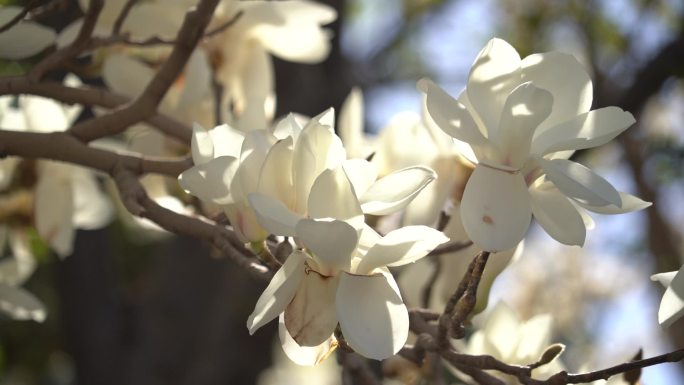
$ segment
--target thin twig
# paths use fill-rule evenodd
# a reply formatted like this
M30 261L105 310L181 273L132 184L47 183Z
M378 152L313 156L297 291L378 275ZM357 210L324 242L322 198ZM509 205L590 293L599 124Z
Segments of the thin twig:
M147 119L156 114L158 106L175 80L181 73L203 34L211 18L219 0L202 0L197 7L187 12L178 35L177 40L170 55L142 93L135 100L119 109L108 114L75 125L69 131L82 142L88 142L101 137L117 134L134 124Z
M65 47L61 48L45 58L33 67L27 76L30 80L37 81L41 79L46 73L58 67L66 61L79 55L86 48L95 28L99 15L104 5L104 0L90 0L90 4L84 16L84 20L77 36L73 42Z
M127 0L116 19L111 32L112 35L119 35L122 27L125 21L134 5L139 1L137 0Z
M33 9L39 7L40 0L31 0L16 16L11 19L6 23L0 27L0 33L4 32L8 30L23 20L28 13Z

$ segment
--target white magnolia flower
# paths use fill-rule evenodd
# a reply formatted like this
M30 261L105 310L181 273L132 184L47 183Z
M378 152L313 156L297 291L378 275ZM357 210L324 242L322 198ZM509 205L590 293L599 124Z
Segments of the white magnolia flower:
M285 328L281 340L285 351L293 361L306 365L316 364L326 357L336 345L333 334L338 322L347 343L358 353L373 359L385 359L396 353L404 344L408 335L408 313L388 266L400 266L420 259L448 238L436 230L423 226L410 226L393 231L382 237L367 227L361 231L345 221L330 219L301 219L296 226L296 236L306 251L297 250L290 255L262 295L247 323L250 334L281 313ZM322 173L322 178L342 176L343 172L330 170ZM337 213L352 219L359 210L358 204L356 209Z
M468 340L464 352L473 355L490 355L503 362L515 365L528 365L537 361L551 344L552 328L552 317L548 313L535 316L523 322L505 302L499 302L492 310L481 329L477 330ZM557 357L549 363L538 368L533 371L533 379L545 379L565 368ZM488 372L511 385L519 383L516 378L494 371Z
M59 162L40 160L36 166L37 180L34 190L34 224L40 236L62 257L71 255L76 229L92 229L104 227L112 218L113 210L110 202L100 189L94 173L88 169ZM80 112L80 106L67 106L46 98L22 95L15 99L8 96L0 98L0 128L13 130L44 133L63 131L67 129ZM18 162L10 157L0 161L3 166L5 175L11 175ZM9 179L0 183L8 187ZM74 83L74 79L68 78L66 83Z
M232 104L233 125L243 130L262 129L266 128L274 112L274 88L272 55L287 61L302 63L316 63L326 59L330 50L330 41L332 34L321 26L334 22L337 16L335 10L330 6L306 0L294 0L290 1L224 1L215 14L210 28L219 26L229 20L238 12L242 12L240 19L233 25L207 41L204 49L210 59L217 79L224 87L222 110L227 111Z
M634 197L618 191L604 179L583 165L567 160L573 151L605 144L634 123L632 115L616 107L608 107L590 111L592 96L591 80L582 67L571 55L555 52L531 55L521 60L516 50L503 40L493 38L477 57L470 72L466 88L457 101L430 81L419 81L419 86L427 95L427 110L437 125L454 138L468 144L471 151L469 157L476 167L466 186L462 201L461 216L468 236L486 251L497 251L510 249L526 235L532 213L548 233L563 244L583 245L586 231L578 206L597 212L622 213L641 209L650 205Z
M46 316L44 305L32 294L20 287L34 272L36 263L31 252L26 235L5 226L0 226L0 253L3 253L8 243L11 256L0 259L0 311L15 320L31 320L42 322Z
M30 57L41 52L46 48L53 44L56 38L56 33L51 29L34 22L26 21L22 21L0 34L0 58L14 60ZM22 12L23 8L18 6L2 6L0 9L0 26L4 26Z
M653 281L657 281L663 285L666 289L660 304L658 315L658 320L661 325L665 327L669 327L676 321L684 315L684 267L677 271L656 274L650 277Z

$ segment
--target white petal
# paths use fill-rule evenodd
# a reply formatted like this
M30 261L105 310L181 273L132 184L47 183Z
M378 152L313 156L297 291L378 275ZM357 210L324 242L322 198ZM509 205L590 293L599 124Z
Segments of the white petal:
M546 173L547 177L561 192L570 197L592 206L602 206L610 204L620 207L622 206L620 194L611 184L588 168L578 163L563 159L558 159L548 160L541 158L537 158Z
M308 268L294 296L284 312L284 321L288 332L300 346L315 347L325 342L333 334L338 322L335 309L335 296L338 288L339 276L330 277L321 275L314 270Z
M32 320L38 322L42 322L46 317L46 311L44 306L34 295L23 289L4 284L0 284L0 310L16 320Z
M332 131L329 127L320 124L312 120L301 132L295 146L293 161L293 172L295 185L296 201L295 211L302 213L306 212L308 197L314 181L323 170L338 167L346 158L346 154L340 139Z
M551 342L551 335L553 320L550 314L539 314L526 321L519 330L519 343L515 355L517 362L532 362L536 359L538 359Z
M445 205L450 199L454 191L454 186L458 183L464 183L459 180L463 177L462 170L454 157L439 157L429 163L429 167L436 171L438 176L436 180L427 185L409 204L406 208L402 220L402 225L432 225L436 223Z
M113 54L107 56L103 63L102 76L105 83L108 87L115 92L126 96L130 98L134 98L141 94L151 79L155 76L155 72L151 67L136 59L130 56L122 54Z
M227 205L223 207L226 214L235 232L243 243L263 242L269 234L260 224L256 213L253 208L243 201Z
M249 34L255 38L274 55L285 60L306 63L313 63L321 61L327 56L330 49L330 34L319 26L332 22L337 17L334 9L326 5L305 1L289 1L287 2L264 2L240 3L241 7L245 12L239 23L250 25Z
M380 239L363 257L356 270L356 274L368 274L375 268L386 266L399 266L414 262L423 257L439 245L450 240L442 232L426 226L407 226L392 231Z
M250 335L283 312L294 296L303 277L304 279L306 254L300 251L294 251L276 273L258 300L252 313L247 320L247 325Z
M486 344L489 344L489 353L503 360L511 360L519 341L518 336L520 326L520 322L517 316L511 308L505 302L500 301L494 307L488 317L482 329L484 332L486 340ZM494 351L490 351L493 347Z
M71 254L75 235L74 225L72 221L74 203L72 187L69 179L60 173L59 164L46 164L37 183L35 195L35 226L42 239L46 242L62 257Z
M665 288L667 288L671 283L674 278L678 272L676 271L670 271L672 272L667 272L655 274L650 277L652 281L654 281L658 282Z
M658 316L659 323L664 327L668 327L684 315L684 269L680 269L679 271L672 280L669 287L666 290L661 301Z
M408 312L403 302L394 278L388 273L371 276L358 276L342 273L336 299L337 313L341 329L347 343L358 353L368 358L379 360L385 359L397 353L404 345L407 339L409 326Z
M214 157L225 156L231 156L239 159L245 137L244 133L226 124L223 124L215 127L209 131L213 145Z
M554 187L544 188L546 184L536 188L532 188L529 190L531 198L532 211L534 216L547 233L559 242L568 245L572 245L583 246L586 234L586 228L582 217L572 203Z
M258 192L276 199L282 203L287 207L294 207L295 199L292 171L293 145L293 139L290 137L277 141L269 151L265 159L260 172L258 188Z
M51 99L40 97L26 95L20 96L19 101L21 108L25 114L27 127L28 130L36 132L49 132L64 131L71 126L71 120L67 119L67 115L63 105Z
M231 194L229 187L235 175L238 164L237 159L227 156L212 159L212 160L206 163L195 166L183 172L178 178L180 186L187 192L197 197L202 201L209 202L221 205L231 203L232 201Z
M12 254L12 258L5 258L0 261L0 283L12 286L17 286L23 284L33 273L36 266L36 262L30 248L29 242L25 233L18 231L10 231L9 237L10 239L10 249ZM4 245L1 245L0 250L4 250ZM7 230L4 226L2 229Z
M319 260L331 268L339 270L349 270L351 265L351 257L358 244L358 238L357 231L346 222L335 220L319 220L303 219L297 223L296 230L297 236L301 241L314 255ZM321 271L322 274L331 275L329 272Z
M403 169L392 173L376 181L361 197L361 207L364 213L379 215L385 215L400 210L410 203L413 199L420 191L437 177L437 173L427 167L417 166Z
M592 101L592 82L584 68L572 55L558 52L547 52L528 56L522 62L522 82L532 81L536 86L551 92L554 100L554 108L549 118L540 125L539 130L543 131L578 115L589 111Z
M343 168L353 187L355 193L357 197L364 194L377 179L378 173L376 165L363 159L348 159L343 162Z
M543 156L550 153L569 150L576 150L596 147L607 143L625 130L635 122L632 114L617 107L606 107L597 110L593 110L551 127L535 136L532 146L532 153Z
M232 77L232 98L225 98L233 104L233 109L238 118L238 127L246 131L267 128L273 113L267 103L274 91L274 73L272 59L260 45L251 45L242 53L245 64L241 66L241 71L236 77ZM234 50L224 52L224 55L235 55ZM234 45L226 45L225 49L232 49Z
M73 217L73 222L75 227L80 229L89 230L102 228L109 224L112 220L114 215L114 208L107 194L101 188L94 174L89 170L79 167L71 167L71 181L73 193L74 208Z
M553 96L547 91L537 87L531 83L524 83L514 89L508 97L502 111L499 126L496 132L490 131L489 139L498 148L500 158L496 160L500 164L518 169L522 167L528 158L534 132L538 125L548 117L551 112L553 104Z
M487 129L492 130L499 126L499 119L506 99L512 90L521 83L520 76L520 56L513 47L503 40L495 38L489 41L479 54L472 67L469 76L466 91L469 100Z
M360 225L363 221L363 213L360 206L352 185L342 167L338 167L331 170L324 170L316 179L312 186L308 201L308 212L310 217L315 218L333 218L348 221L352 223Z
M170 39L175 38L184 16L184 8L165 3L142 2L135 5L131 10L122 27L122 31L130 33L133 38L142 40L155 36L165 37ZM119 1L109 1L113 3L122 3ZM154 22L149 21L154 20Z
M278 200L266 195L258 193L249 193L248 199L256 214L257 219L260 225L270 233L275 235L292 236L296 236L296 225L303 217L287 208L283 203Z
M529 193L524 180L521 175L508 173L490 168L482 165L477 165L466 186L461 204L461 217L466 232L471 240L484 250L497 252L511 249L523 239L529 227L531 216L531 209Z
M334 350L337 346L337 341L332 335L325 341L319 345L311 347L307 346L300 346L292 337L288 332L284 320L284 314L281 314L279 318L279 336L281 343L281 345L287 357L298 365L309 366L317 365L327 358Z
M467 143L475 145L479 145L485 143L486 139L480 131L466 107L448 94L448 93L431 81L427 79L421 79L418 83L418 88L422 90L426 95L425 103L427 111L436 124L447 134L454 138Z
M269 132L265 130L255 130L247 133L243 142L240 157L240 163L232 184L231 189L233 197L236 201L246 201L248 193L258 191L259 176L262 167L270 149L277 141L275 137Z
M339 116L339 120L337 128L338 133L350 157L354 157L365 158L370 154L370 150L367 148L366 139L364 135L364 112L363 95L360 88L354 87L342 105Z
M596 206L588 205L582 202L577 202L577 204L586 209L601 214L621 214L641 210L651 206L653 203L644 201L637 197L627 193L619 192L622 205L619 207L612 204L601 206Z
M32 22L22 21L12 27L8 30L0 34L0 58L14 60L26 58L34 55L42 51L49 46L52 45L56 38L56 33L50 28ZM12 6L2 6L0 9L0 25L4 25L11 20L22 11L22 7Z
M214 158L214 144L211 136L208 130L207 130L198 123L193 123L193 131L191 143L191 151L193 162L196 165L207 163Z

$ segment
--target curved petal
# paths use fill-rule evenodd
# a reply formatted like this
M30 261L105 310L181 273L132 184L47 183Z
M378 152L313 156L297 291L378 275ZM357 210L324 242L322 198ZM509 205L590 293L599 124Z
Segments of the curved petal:
M141 94L151 79L155 76L155 72L152 68L140 61L130 56L122 54L113 54L106 57L103 64L102 77L108 88L127 97L134 98Z
M211 82L212 70L208 59L204 50L200 49L196 49L191 55L187 63L183 76L183 87L178 102L178 107L190 106L201 101L202 99L211 94ZM155 22L155 28L158 27Z
M662 273L654 274L650 277L652 281L659 282L663 287L667 289L678 272L676 271L672 271L670 272L666 272Z
M308 197L315 179L326 169L331 169L340 165L346 158L346 154L341 141L329 127L320 124L315 121L311 121L301 132L295 145L293 160L293 175L295 186L296 201L295 204L295 211L301 213L305 213L307 208Z
M0 58L14 60L26 58L35 55L54 43L56 38L56 34L52 29L33 22L22 21L0 34ZM12 6L2 6L0 9L0 25L4 25L11 20L22 11L22 7Z
M344 145L348 152L350 157L357 157L364 158L369 155L366 151L365 145L364 128L364 112L363 95L361 89L357 87L353 87L343 104L340 111L337 131Z
M248 318L247 325L250 335L283 312L294 296L301 282L305 275L305 261L307 257L305 253L297 250L290 255L271 280L269 284L258 300L252 313Z
M377 179L378 173L376 166L372 163L364 159L360 159L349 159L344 161L342 165L347 176L355 192L356 196L360 196L364 194Z
M523 239L529 227L531 216L531 209L529 193L522 175L509 173L493 169L483 165L478 165L467 183L461 204L461 218L466 232L471 240L484 250L493 252L506 250L512 248Z
M321 220L303 219L297 223L296 230L297 236L301 241L314 255L319 260L332 269L349 271L351 264L351 257L358 244L358 235L356 229L344 221L332 220ZM333 275L326 271L319 272L326 275Z
M203 201L223 205L231 203L233 201L229 187L235 175L238 165L237 159L228 156L224 156L213 159L206 163L195 166L183 172L178 178L180 186L187 192L197 197Z
M296 225L303 217L287 208L283 203L273 198L263 194L257 193L250 193L248 196L249 203L254 210L259 224L270 233L275 235L292 236L296 236Z
M114 216L114 208L107 194L101 188L94 174L89 170L79 167L71 167L71 182L73 194L74 209L73 214L73 222L75 227L79 229L89 230L103 228L111 222Z
M329 6L307 1L289 1L287 2L267 2L239 3L245 13L239 22L250 26L248 32L249 36L254 37L273 54L284 60L305 63L316 63L327 57L330 47L330 34L319 26L332 22L337 16L335 10Z
M57 168L61 165L50 163L45 163L35 190L35 226L42 239L47 243L62 257L66 257L72 252L75 235L74 225L72 220L74 204L72 187L69 179Z
M553 126L542 132L538 132L533 141L531 153L542 156L551 153L563 151L576 150L596 147L607 143L625 130L636 121L631 113L624 111L618 107L611 106L587 112L557 125Z
M440 87L428 79L421 79L418 83L418 88L426 94L425 104L428 113L434 121L445 133L458 140L474 145L480 145L485 143L486 139L477 126L466 107L458 101L452 97Z
M385 273L371 276L359 276L343 273L340 279L336 300L337 313L341 329L347 343L358 353L368 358L379 360L385 359L397 353L407 341L409 325L408 312L403 302L394 278L389 273Z
M615 205L611 204L603 206L596 206L588 205L582 202L575 202L580 206L588 210L601 214L621 214L641 210L650 207L653 203L644 201L637 197L624 192L619 192L620 198L622 205L619 207Z
M193 123L193 130L191 142L191 151L193 162L196 165L207 163L214 158L214 144L211 136L208 130L207 130L198 123Z
M505 302L501 301L496 304L486 320L482 330L485 336L485 353L491 354L500 359L507 361L511 361L519 341L519 336L520 320L512 309L505 303Z
M603 206L611 204L621 208L622 204L619 192L606 180L588 168L578 163L563 159L558 159L548 160L541 158L536 158L546 173L547 178L564 194L570 197L592 206Z
M309 366L317 365L324 361L335 349L338 345L337 341L332 334L329 338L318 346L300 346L292 337L287 330L284 319L284 313L279 316L279 336L283 350L289 359L298 365Z
M523 166L529 156L533 135L537 126L547 118L552 111L553 103L553 96L547 91L528 82L516 87L507 98L501 114L500 124L496 132L490 132L489 139L498 149L500 158L495 160L500 164L518 169Z
M242 132L226 124L221 124L208 131L213 144L214 157L227 156L231 156L236 158L240 158L240 155L245 138L245 134Z
M305 274L294 296L284 312L284 321L288 332L297 343L301 346L315 347L323 343L331 337L338 323L335 310L335 296L338 288L339 276L323 276L312 269L306 269Z
M439 245L450 240L442 232L426 226L406 226L390 232L379 240L362 258L356 269L356 274L368 274L376 268L387 266L399 266L414 262L418 260L426 255Z
M308 201L308 213L311 218L332 218L347 221L355 225L363 223L363 213L351 183L342 167L324 170L316 179L312 186Z
M46 311L44 306L34 295L23 289L4 284L0 284L0 310L8 315L13 319L18 320L32 320L38 322L42 322L46 317Z
M533 215L548 234L559 242L568 245L572 245L583 246L586 235L586 228L583 220L577 209L568 199L549 183L546 183L536 188L530 188L531 203Z
M293 143L292 136L278 141L272 146L267 155L260 170L259 181L257 191L278 200L287 207L294 207L295 199L293 188L294 184L292 173Z
M364 213L378 215L385 215L400 210L410 203L418 193L438 176L431 168L416 166L403 169L392 173L376 181L361 197L361 207Z
M506 99L512 90L521 83L520 56L512 46L503 40L496 38L490 40L479 54L474 63L469 74L466 90L469 101L477 112L487 131L496 129L499 125L499 119ZM488 132L485 136L490 137Z
M548 91L553 95L554 103L554 108L549 117L539 127L540 132L588 111L591 107L593 91L591 80L581 64L572 55L559 52L550 52L531 55L522 60L522 82L531 81L537 86Z
M668 327L684 315L684 269L680 269L678 273L674 277L665 292L661 301L658 316L659 323L664 327Z

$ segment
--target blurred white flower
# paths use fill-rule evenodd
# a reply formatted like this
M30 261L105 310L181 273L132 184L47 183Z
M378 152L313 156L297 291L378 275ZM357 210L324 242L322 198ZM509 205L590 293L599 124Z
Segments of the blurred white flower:
M471 239L486 251L499 251L511 248L526 235L532 213L547 232L559 242L572 245L583 245L586 228L576 206L599 212L623 213L644 208L649 204L627 194L619 192L604 179L586 167L567 159L575 151L605 144L634 123L632 115L616 107L608 107L590 111L592 96L591 79L572 55L555 52L530 55L522 61L515 49L503 40L493 38L477 57L470 72L466 88L457 101L429 80L422 80L418 85L427 95L427 110L438 126L457 140L468 143L471 153L467 155L476 167L466 186L463 197L461 213L465 229Z
M0 33L0 58L14 60L30 57L39 53L54 43L56 38L56 33L51 29L34 22L28 21L21 21L12 27L4 32ZM23 8L19 6L0 6L0 26L4 26L22 12Z
M338 363L333 360L326 360L316 367L310 367L298 365L288 358L280 346L275 346L272 353L273 359L273 365L261 372L257 380L257 385L342 385L341 376L342 369Z
M468 247L455 252L443 254L437 257L440 261L438 274L433 287L428 307L438 311L443 310L448 300L456 290L470 263L479 250L477 245L473 244ZM477 301L472 313L474 315L483 311L487 306L491 288L495 280L504 269L519 258L524 249L524 241L514 248L501 252L491 254L480 281L476 295ZM405 302L410 306L421 307L421 295L435 267L429 260L422 260L408 267L400 274L398 281L399 285L405 295ZM452 241L469 241L460 219L459 206L453 206L449 212L450 218L448 223L444 230L444 234Z
M651 279L660 283L664 286L666 290L662 298L658 314L658 322L664 327L670 326L684 315L684 266L678 271L674 271L652 275Z
M110 201L100 189L94 172L84 168L54 161L41 160L36 163L37 182L34 188L34 224L40 236L62 257L71 254L76 229L94 229L103 227L111 221L113 212ZM80 106L67 106L46 98L22 95L15 98L8 96L0 97L0 127L10 130L34 132L59 132L67 129L80 112ZM6 179L0 182L5 188L9 187L10 177L18 163L14 158L0 160ZM67 83L73 83L78 80L67 76Z
M526 321L520 320L513 310L504 302L498 302L488 315L481 329L477 330L468 340L463 353L474 355L490 355L503 362L515 365L527 365L537 362L548 347L552 344L551 339L553 328L551 315L547 314L537 315ZM565 368L557 357L549 363L534 370L532 377L536 379L545 379ZM508 384L519 384L516 378L494 371L489 371L489 373L503 380Z
M35 269L35 261L32 254L25 234L0 224L0 254L2 254L8 245L11 256L0 259L0 311L15 320L33 320L41 323L46 316L44 305L32 294L20 287L33 273Z

